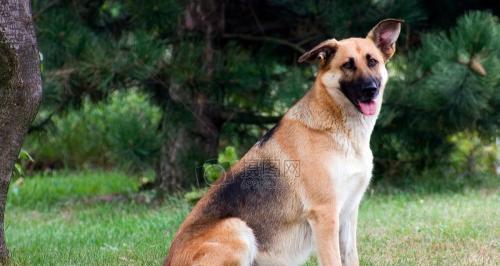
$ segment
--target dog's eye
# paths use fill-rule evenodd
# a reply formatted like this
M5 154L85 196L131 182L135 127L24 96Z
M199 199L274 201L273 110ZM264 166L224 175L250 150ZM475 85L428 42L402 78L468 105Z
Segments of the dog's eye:
M356 68L355 63L354 65L354 60L351 58L350 60L342 65L342 68L350 70L355 70Z
M368 58L368 65L370 68L375 67L378 63L378 61L377 60L372 58Z

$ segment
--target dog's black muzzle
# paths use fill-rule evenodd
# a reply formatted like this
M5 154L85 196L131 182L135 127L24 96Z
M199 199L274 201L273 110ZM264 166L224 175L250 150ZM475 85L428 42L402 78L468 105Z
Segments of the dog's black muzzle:
M341 90L352 103L356 105L360 102L368 102L374 100L378 95L380 91L380 80L373 78L360 78L350 81L341 81L340 86Z
M360 93L359 100L364 102L365 101L369 101L374 99L378 96L379 92L379 87L380 87L379 83L374 80L370 80L362 83L359 89L360 89Z

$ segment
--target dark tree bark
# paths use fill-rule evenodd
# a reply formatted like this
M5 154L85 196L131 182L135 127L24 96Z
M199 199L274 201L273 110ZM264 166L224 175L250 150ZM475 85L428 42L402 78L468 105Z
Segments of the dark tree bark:
M4 215L8 189L14 164L20 150L24 136L36 114L41 100L42 89L41 84L39 56L29 0L0 0L0 264L7 262L9 256L4 233Z
M212 102L206 92L206 88L189 88L184 84L176 84L173 80L168 87L169 101L167 108L164 124L165 138L161 149L159 163L156 176L156 186L161 194L189 184L196 178L197 163L199 166L204 160L216 157L219 141L220 132L223 122L218 106ZM203 40L203 54L201 60L204 75L196 78L203 81L202 84L209 84L213 79L217 63L216 53L219 48L218 42L223 35L224 27L224 1L212 0L196 0L186 5L183 16L180 23L178 32L181 38L188 35L196 35ZM192 123L187 123L185 118L175 122L176 111L180 113L190 114ZM186 164L186 160L193 160L190 164Z

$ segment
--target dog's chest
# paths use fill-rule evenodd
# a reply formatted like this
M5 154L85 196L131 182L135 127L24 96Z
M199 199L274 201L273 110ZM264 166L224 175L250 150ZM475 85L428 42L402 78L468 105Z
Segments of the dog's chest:
M354 205L358 204L370 181L373 167L372 159L373 160L372 151L367 147L357 152L336 153L329 157L328 164L329 172L335 194L335 196L339 211L345 207L345 205Z

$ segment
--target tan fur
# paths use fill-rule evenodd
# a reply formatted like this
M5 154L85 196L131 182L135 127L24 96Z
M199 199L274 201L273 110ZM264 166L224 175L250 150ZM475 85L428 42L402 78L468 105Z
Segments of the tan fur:
M307 259L311 251L316 250L321 265L359 265L356 247L356 227L358 206L371 178L373 157L369 145L370 136L380 109L384 87L387 80L387 73L384 64L392 55L394 48L388 54L379 47L374 35L374 28L366 38L354 38L338 41L332 39L322 43L301 57L302 61L311 61L317 56L320 61L320 67L311 90L287 112L270 138L259 142L227 173L215 183L187 217L176 236L164 265L299 265ZM380 94L376 99L378 113L373 116L366 116L360 113L339 90L339 79L348 80L369 75L381 78ZM279 170L274 188L255 188L256 197L238 186L241 174L249 168L248 162L264 161ZM349 57L360 63L354 73L348 73L341 67ZM371 69L365 63L367 53L381 63ZM298 173L287 168L289 162L298 162L299 168ZM328 56L333 50L335 55L328 62ZM242 195L233 195L234 190ZM229 202L226 198L239 203Z

